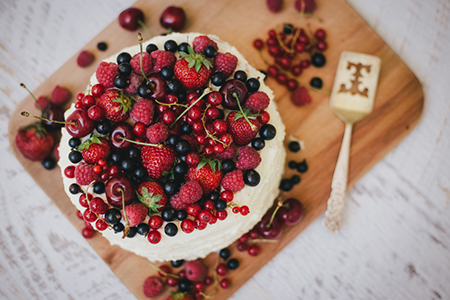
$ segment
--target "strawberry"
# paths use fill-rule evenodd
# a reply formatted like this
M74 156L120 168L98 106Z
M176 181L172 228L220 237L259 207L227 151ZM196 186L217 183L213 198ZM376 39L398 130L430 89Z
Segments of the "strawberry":
M227 122L229 130L231 134L236 145L241 146L246 145L251 142L251 141L256 135L260 126L260 124L256 117L248 114L249 110L245 111L243 115L241 112L231 112L227 117ZM244 115L247 116L248 122L244 117ZM251 122L252 126L248 123Z
M125 211L129 226L133 227L139 224L144 221L148 213L148 209L147 208L144 204L140 203L136 203L125 206ZM122 214L124 215L123 211Z
M177 292L172 291L168 292L170 293L169 297L166 299L171 300L193 300L194 298L189 293L185 292Z
M211 161L206 159L202 159L200 163L195 167L190 167L186 176L187 179L194 180L198 182L202 188L204 194L208 194L214 190L219 186L223 176L223 172L220 169L220 161L216 160ZM216 169L216 165L219 164Z
M291 93L291 100L294 105L299 106L303 106L307 104L311 103L311 98L306 87L302 86L299 86L298 88Z
M215 58L214 61L214 66L216 70L222 72L225 76L226 78L230 76L234 71L237 65L238 61L237 57L236 56L232 54L227 52L228 53L218 53Z
M113 89L109 89L105 91L99 99L97 104L104 109L105 113L105 117L109 120L116 122L124 121L129 117L130 111L132 107L132 100L125 94L121 90Z
M22 154L26 158L33 161L40 161L47 157L51 153L53 146L55 142L52 134L48 132L43 126L41 122L37 122L26 126L19 128L15 140L16 145L18 149Z
M104 138L96 136L92 136L81 144L78 148L78 151L82 151L82 156L85 162L93 164L96 164L99 160L108 158L110 151L110 145L108 141Z
M145 205L150 211L159 212L163 209L167 201L167 196L164 192L162 186L158 182L152 181L147 181L140 184L137 190L137 194L139 201Z
M188 47L189 54L184 52L180 52L181 59L176 62L174 68L175 77L183 84L185 88L190 89L197 89L203 87L207 83L212 72L212 65L210 61L205 58L203 54L199 53L195 53L191 47Z
M142 165L146 168L148 173L150 177L154 179L158 179L163 176L163 172L167 172L171 170L175 160L175 153L173 149L169 147L164 147L161 149L157 147L153 146L143 146L141 151Z

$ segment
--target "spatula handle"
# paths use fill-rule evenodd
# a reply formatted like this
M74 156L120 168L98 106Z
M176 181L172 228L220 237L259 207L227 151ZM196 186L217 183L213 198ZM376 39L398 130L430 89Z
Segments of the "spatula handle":
M331 189L331 193L327 203L327 209L323 223L328 230L334 233L339 231L341 228L341 213L343 208L345 192L347 187L348 172L350 149L352 130L353 124L349 123L346 123L344 136L332 180Z

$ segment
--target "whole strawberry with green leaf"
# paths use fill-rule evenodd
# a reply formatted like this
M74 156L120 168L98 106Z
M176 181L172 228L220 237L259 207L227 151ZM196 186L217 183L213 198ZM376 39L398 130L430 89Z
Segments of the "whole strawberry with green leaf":
M15 140L16 145L18 149L22 154L26 158L33 161L41 161L50 155L55 142L52 134L47 131L44 127L41 122L37 122L26 126L19 128Z
M188 50L189 53L179 52L181 57L175 64L174 69L174 73L176 78L183 84L185 88L190 89L197 89L202 87L206 85L212 72L212 65L210 61L206 59L204 55L200 53L195 53L193 49L189 45Z
M243 146L249 144L256 135L261 125L257 118L257 116L249 114L250 110L248 109L244 112L231 112L227 117L227 122L230 134L232 135L233 139L238 146Z
M149 212L153 211L154 212L160 212L164 207L167 201L167 196L164 192L162 186L158 182L152 181L147 181L140 184L136 192L139 200L142 203L149 209Z
M109 89L104 92L98 100L97 106L98 105L103 108L105 113L105 117L109 120L115 122L119 122L128 119L133 104L131 99L121 90L115 89Z
M223 177L223 173L221 170L221 163L218 159L211 160L205 159L207 158L202 158L199 164L195 167L190 167L186 176L187 179L194 180L199 183L203 190L204 194L207 194L218 188L220 184Z
M82 156L85 162L93 164L97 164L99 160L108 158L110 153L110 144L105 138L97 136L92 136L85 141L80 145L78 146L78 150L82 152Z

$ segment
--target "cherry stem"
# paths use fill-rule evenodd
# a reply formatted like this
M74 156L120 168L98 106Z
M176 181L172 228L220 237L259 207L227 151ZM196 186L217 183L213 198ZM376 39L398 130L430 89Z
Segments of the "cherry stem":
M201 290L199 294L206 298L213 298L218 292L219 291L218 288L219 283L217 271L216 271L218 266L220 262L220 257L218 254L216 262L214 266L214 271L215 269L214 276L214 292L210 295L208 295L204 294Z
M251 123L248 118L246 114L244 112L242 108L238 97L236 92L235 91L232 95L234 96L237 101L237 102L239 109L243 116L250 126L252 130L253 131L257 130L257 126Z
M126 227L124 231L124 234L122 238L125 238L128 234L130 226L127 216L127 214L125 208L125 201L124 192L122 188L119 188L118 191L120 191L122 196L122 201L123 213L126 223Z
M27 117L31 117L35 118L49 122L60 124L67 124L74 125L75 127L76 123L74 122L67 122L54 120L50 120L46 118L41 117L33 115L25 111L23 111L22 110L21 115Z
M203 113L201 120L202 122L203 127L206 133L206 137L208 137L215 141L216 142L220 143L224 146L227 147L231 146L230 145L223 142L215 136L209 132L209 131L206 127L206 119L205 121L206 116L206 112L211 105L209 103L208 105Z
M145 24L144 22L139 19L137 19L137 23L142 27L149 37L150 40L153 37L148 28Z
M148 264L153 268L165 276L171 277L179 279L180 277L180 276L173 274L164 272L162 269L152 264L151 262L147 261Z
M144 72L143 67L143 47L142 43L143 39L141 34L139 32L138 35L138 39L140 47L140 66L141 72L147 83L149 81ZM138 21L140 21L139 18Z
M88 195L88 191L91 186L95 183L95 180L93 180L87 187L85 192L86 200L88 203L89 205L90 203L90 201Z
M272 224L276 214L278 211L283 205L284 200L280 200L282 199L278 200L277 206L272 214L272 215L268 224L267 225L268 228L271 228Z
M202 95L187 108L180 114L177 118L170 126L171 127L173 127L176 122L185 114L197 103L208 94L213 91L212 90L209 86L208 88L205 89Z
M270 66L270 64L264 57L262 53L262 51L260 48L258 51L261 58L266 65Z
M154 100L157 104L170 107L173 106L187 107L189 106L185 104L181 104L177 102L171 103L164 103L159 101L155 99Z
M118 137L121 139L129 142L132 143L140 145L148 146L152 146L156 147L160 149L163 149L164 145L162 144L156 144L140 142L131 140L123 137Z
M27 90L28 92L32 97L37 104L42 114L43 112L43 110L40 104L32 92L28 89L24 83L20 83L20 86Z

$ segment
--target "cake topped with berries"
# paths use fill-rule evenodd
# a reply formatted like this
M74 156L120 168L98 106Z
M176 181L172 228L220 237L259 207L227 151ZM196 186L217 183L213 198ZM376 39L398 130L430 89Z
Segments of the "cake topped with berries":
M285 128L277 111L272 91L264 84L264 75L248 64L238 50L215 36L196 33L173 33L168 35L155 37L144 43L128 48L100 63L95 74L91 78L86 92L65 114L67 125L63 128L59 151L61 168L65 189L71 200L89 223L112 243L154 261L163 261L200 258L226 247L253 228L272 205L278 194L286 154L283 145Z

